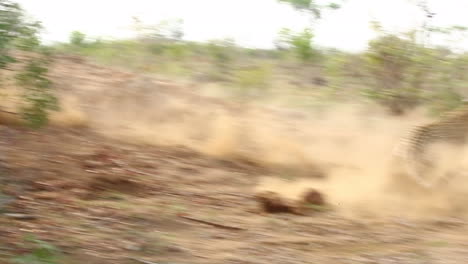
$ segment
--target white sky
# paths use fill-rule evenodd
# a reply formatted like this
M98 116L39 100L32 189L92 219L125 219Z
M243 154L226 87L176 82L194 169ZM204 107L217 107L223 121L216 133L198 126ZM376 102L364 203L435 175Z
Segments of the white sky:
M233 37L237 43L245 46L266 48L271 47L277 32L285 26L299 31L308 25L308 18L300 15L290 7L272 0L78 0L17 0L31 16L43 22L46 29L44 41L67 41L70 31L79 30L90 36L117 37L131 36L130 28L133 16L137 16L146 24L156 24L163 19L184 19L185 38L191 40L204 40L227 37ZM340 10L328 12L315 28L316 44L352 51L365 48L367 41L373 37L373 33L369 27L369 21L374 18L383 23L386 29L395 30L408 29L422 23L422 17L417 8L409 4L409 0L348 0ZM437 13L433 24L441 26L454 24L468 26L468 17L466 13L468 6L468 0L428 0L432 11ZM462 43L468 47L467 42Z

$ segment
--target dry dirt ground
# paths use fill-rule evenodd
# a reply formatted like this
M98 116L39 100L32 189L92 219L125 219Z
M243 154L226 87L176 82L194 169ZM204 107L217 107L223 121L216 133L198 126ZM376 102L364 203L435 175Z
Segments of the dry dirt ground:
M58 247L63 253L62 263L116 264L189 263L317 263L324 264L381 263L466 263L468 259L468 223L462 218L439 217L420 219L392 218L363 218L349 217L333 209L304 216L284 214L266 214L259 212L253 194L262 177L276 175L272 170L240 160L218 159L181 147L135 144L106 137L90 128L76 128L52 127L38 131L3 127L0 134L2 170L0 176L3 195L0 199L0 263L8 263L10 257L25 253L24 237L31 234ZM71 66L63 70L73 71Z
M376 220L347 218L334 211L320 212L307 216L280 214L268 215L259 213L251 196L260 176L266 174L266 170L240 162L228 162L204 157L182 148L167 148L131 145L105 139L88 131L76 131L57 129L50 129L39 132L4 131L4 140L8 139L2 177L5 193L14 199L7 206L8 211L33 216L35 219L15 219L6 215L0 216L0 248L4 256L22 253L23 235L32 234L59 247L66 254L63 263L144 263L210 263L464 263L468 258L468 225L462 220L439 219L420 221L396 219ZM193 219L209 222L198 222Z

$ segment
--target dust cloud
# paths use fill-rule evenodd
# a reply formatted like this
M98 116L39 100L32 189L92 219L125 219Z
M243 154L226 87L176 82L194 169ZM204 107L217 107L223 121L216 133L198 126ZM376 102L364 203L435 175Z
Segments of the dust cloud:
M55 120L66 124L67 116L82 126L86 119L88 126L108 136L135 143L159 145L184 146L208 155L223 159L241 158L272 168L290 168L276 170L260 179L257 189L276 191L288 197L296 197L304 188L313 187L323 192L330 203L342 213L360 217L380 216L431 217L439 215L459 215L463 212L461 206L467 201L464 194L468 189L468 182L459 177L453 179L445 186L428 191L410 188L408 183L400 182L400 188L390 190L388 186L396 172L396 166L392 161L392 152L399 139L414 126L428 121L420 109L403 117L391 117L377 107L370 105L350 105L330 106L327 110L295 109L265 104L241 103L224 98L198 95L196 89L188 90L148 79L144 83L132 84L132 89L112 87L102 91L100 96L93 94L93 104L82 95L65 102L72 102L81 113L69 106ZM461 168L468 160L460 160L460 152L446 151L454 148L437 151L443 159L444 168ZM317 179L313 177L317 171L323 171L325 179Z
M278 192L289 198L295 198L306 188L313 187L323 192L332 206L351 217L397 217L425 219L444 216L457 217L468 213L464 205L467 201L468 183L464 174L468 164L466 156L468 148L464 146L457 146L439 143L430 146L427 152L432 161L436 161L431 171L422 176L427 183L448 176L454 176L430 189L424 189L414 183L405 172L404 168L391 153L399 141L416 124L422 124L429 121L421 113L416 111L405 117L393 118L381 113L365 113L352 108L335 109L326 117L310 124L307 131L308 135L317 139L315 143L304 145L304 148L319 166L325 164L334 164L327 172L327 178L323 180L306 179L288 180L270 177L264 177L258 187L259 190L270 190ZM332 133L338 130L342 133Z

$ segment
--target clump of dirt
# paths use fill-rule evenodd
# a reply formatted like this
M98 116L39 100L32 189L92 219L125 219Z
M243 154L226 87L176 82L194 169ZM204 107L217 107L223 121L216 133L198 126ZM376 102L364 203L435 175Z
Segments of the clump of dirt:
M323 194L316 190L309 187L298 199L290 199L283 197L279 194L275 192L269 191L265 191L259 192L255 194L255 198L259 204L262 210L267 213L290 213L298 215L305 215L310 212L315 210L318 206L324 206L326 203Z
M315 189L310 188L306 190L305 191L301 196L301 199L304 203L317 206L323 206L326 204L325 200L324 195Z
M288 200L282 197L278 194L274 192L268 191L256 193L255 198L259 203L263 211L269 213L290 213L299 215L303 214L298 205L298 204L293 201Z

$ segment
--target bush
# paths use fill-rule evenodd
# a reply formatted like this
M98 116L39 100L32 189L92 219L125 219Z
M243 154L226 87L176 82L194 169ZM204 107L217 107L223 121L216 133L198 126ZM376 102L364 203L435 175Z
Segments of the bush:
M87 36L83 33L79 31L73 31L70 35L69 40L70 44L76 46L81 46L84 44L86 37Z
M406 39L396 35L390 34L386 34L370 42L368 51L365 55L367 63L367 70L374 82L374 87L365 91L365 95L380 102L394 113L402 113L406 110L416 105L419 101L421 92L427 71L425 68L427 64L427 59L431 59L427 49L419 45L412 39Z
M47 110L57 110L57 100L51 91L51 82L46 78L47 66L50 61L50 51L40 46L38 35L41 28L40 23L26 20L24 13L20 6L13 2L6 0L0 0L0 69L5 69L10 63L17 62L25 66L15 77L17 82L24 90L24 100L21 114L28 123L34 127L39 127L46 124L48 120ZM19 49L29 54L24 61L19 61L11 55L12 51Z
M310 29L305 29L301 32L293 32L288 29L282 29L279 33L278 39L276 41L277 48L282 49L290 50L302 63L306 63L311 61L317 53L315 49L314 49L312 45L312 41L314 36Z
M16 80L24 89L24 98L25 100L22 109L22 115L31 127L36 128L43 126L48 122L48 114L47 110L58 110L58 104L57 99L53 94L51 90L51 81L47 79L46 75L48 71L47 66L50 61L43 59L34 59L29 61L23 71L16 75Z

